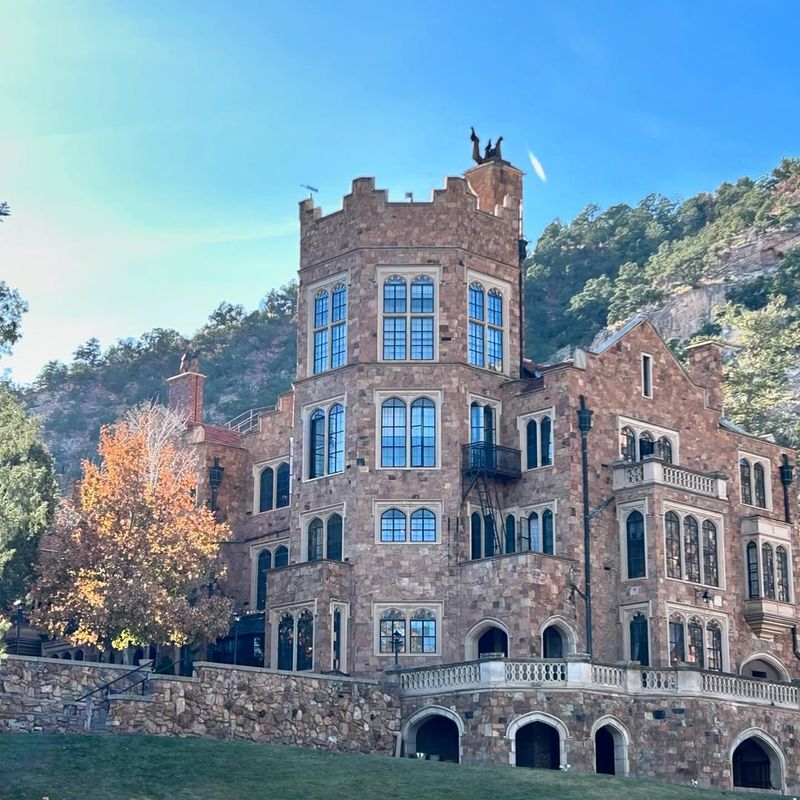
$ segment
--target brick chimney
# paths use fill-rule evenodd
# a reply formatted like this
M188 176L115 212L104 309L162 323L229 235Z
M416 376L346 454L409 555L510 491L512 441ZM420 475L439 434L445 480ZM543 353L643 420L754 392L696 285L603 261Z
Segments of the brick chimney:
M206 376L199 372L199 362L196 355L187 353L181 360L181 371L176 375L168 379L169 397L169 407L180 415L187 423L202 423L203 419L204 391L204 384Z
M507 162L499 159L492 159L467 171L465 175L471 189L477 195L480 210L499 216L508 214L513 221L519 225L521 221L522 185L523 172ZM502 212L503 207L508 211Z
M686 348L687 366L691 380L697 385L705 389L705 403L707 407L721 412L723 407L723 362L722 353L723 347L720 343L713 341L705 341L690 345Z

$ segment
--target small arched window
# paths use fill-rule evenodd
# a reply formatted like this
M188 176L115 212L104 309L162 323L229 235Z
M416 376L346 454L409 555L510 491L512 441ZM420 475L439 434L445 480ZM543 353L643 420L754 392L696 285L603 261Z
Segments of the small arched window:
M260 478L259 505L259 512L265 512L273 509L273 488L274 472L271 467L267 467L261 471Z
M553 512L549 509L545 509L542 514L542 552L551 555L555 555L554 517Z
M655 451L655 443L652 434L648 431L643 431L639 437L639 452L640 460L647 456L653 455Z
M430 314L434 313L434 282L429 276L416 276L411 283L411 312Z
M516 549L516 523L513 515L510 514L506 516L505 523L505 552L508 554L514 553Z
M269 550L265 549L259 552L257 560L256 601L256 606L257 610L263 610L266 608L267 586L267 572L272 568L272 555Z
M287 612L281 617L278 628L278 640L277 669L282 670L292 670L294 665L293 663L294 649L294 618L292 614Z
M405 632L405 616L403 612L397 609L388 609L382 613L379 624L379 651L382 653L394 653L394 642L397 641L397 652L402 653L406 651Z
M277 468L276 485L276 508L280 508L289 506L290 500L290 468L288 463L284 462Z
M471 515L471 559L480 559L482 556L482 523L480 514L474 511Z
M670 441L667 437L661 437L657 443L657 453L664 462L668 464L673 464L673 458L672 445Z
M560 659L564 657L564 636L557 626L551 624L543 631L542 638L542 650L543 658L547 659L554 658Z
M626 520L627 579L644 577L646 573L644 517L640 511L636 510L630 512Z
M760 598L759 562L758 564L758 551L756 543L752 541L748 543L746 550L747 556L748 588L748 595L750 599Z
M343 521L341 515L334 513L327 521L326 550L326 556L328 560L341 561L343 556Z
M82 649L77 649L74 656L74 660L79 661L83 661L84 659L84 653Z
M491 557L495 555L495 518L490 514L485 515L483 520L484 532L484 557Z
M435 653L437 648L437 641L436 620L434 615L431 611L424 609L419 609L413 613L409 623L410 653Z
M787 603L790 602L789 579L788 558L786 549L782 546L776 547L776 573L777 595L778 601Z
M630 660L637 661L643 666L649 666L649 647L648 624L647 618L641 612L637 612L630 618L629 628L630 650Z
M322 560L323 556L323 524L322 520L318 518L314 518L308 525L308 561Z
M707 653L708 651L707 666L708 670L721 672L723 668L722 657L722 633L719 625L716 621L711 621L706 625L707 637Z
M328 415L328 474L338 473L344 470L344 409L342 405L337 403L330 408Z
M698 618L691 618L687 627L689 644L688 661L696 665L702 670L704 666L704 631L703 624Z
M766 499L765 473L764 466L760 463L756 462L753 467L753 478L755 494L755 505L761 508L766 508L767 504Z
M623 427L620 433L620 451L622 459L627 462L634 462L637 460L636 437L632 429L628 427Z
M699 583L701 579L700 564L699 533L697 520L692 516L686 516L684 519L684 549L686 565L686 579L690 581Z
M385 280L384 284L383 303L383 311L387 314L407 313L407 285L405 280L399 276L391 276Z
M669 634L670 664L675 665L686 660L684 633L684 624L683 619L680 615L672 614L669 620Z
M436 542L436 517L434 513L428 509L423 508L415 510L411 515L411 542Z
M683 575L682 568L680 534L680 521L678 515L669 510L665 515L665 537L667 569L667 576L680 579Z
M540 466L546 466L551 465L553 456L552 427L550 416L544 416L540 422Z
M527 541L528 545L527 549L535 552L539 552L541 548L541 538L540 517L538 512L533 511L528 517L527 523L528 523Z
M717 539L717 530L715 524L709 520L704 520L702 525L703 545L703 583L715 586L719 586L719 565Z
M771 544L765 543L762 546L763 591L766 598L772 599L776 599L775 584L775 572L773 554Z
M325 414L321 409L317 409L310 415L309 426L309 467L308 472L309 478L314 478L323 476L325 468Z
M381 542L401 542L406 540L406 518L404 513L398 509L392 508L384 512L381 516Z
M526 430L526 465L527 469L532 469L539 466L538 429L538 424L537 420L533 419L527 423Z
M310 611L306 609L300 613L297 623L297 638L296 671L312 670L313 666L313 650L314 628L313 616Z
M752 505L752 495L751 472L750 462L743 458L739 461L741 493L741 502L748 505Z
M274 566L276 569L288 566L289 560L289 552L286 546L281 545L275 550L274 561Z

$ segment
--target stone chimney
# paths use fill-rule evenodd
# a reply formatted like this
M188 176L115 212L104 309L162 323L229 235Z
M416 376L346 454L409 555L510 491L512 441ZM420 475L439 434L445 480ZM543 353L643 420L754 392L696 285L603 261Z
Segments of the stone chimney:
M697 385L705 389L705 403L707 407L721 412L723 407L723 362L722 353L723 347L720 343L713 341L705 341L690 345L686 348L687 366L691 380Z
M479 210L498 216L508 215L521 229L522 171L500 159L492 159L467 171L465 175L471 189L478 196Z
M204 386L206 376L200 373L197 355L188 352L182 357L180 373L167 380L169 389L169 407L181 416L188 423L200 424L203 420Z

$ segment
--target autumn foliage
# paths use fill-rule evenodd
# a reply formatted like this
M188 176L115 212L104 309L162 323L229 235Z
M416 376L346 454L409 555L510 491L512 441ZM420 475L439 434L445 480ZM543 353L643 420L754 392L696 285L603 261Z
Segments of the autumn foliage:
M42 561L36 592L41 601L38 622L54 635L66 637L75 644L92 645L104 650L151 643L183 645L226 634L231 614L231 601L209 590L223 574L219 543L230 538L228 525L218 523L210 510L195 503L197 457L181 443L182 423L165 408L150 404L134 409L121 422L101 430L98 464L84 461L83 476L72 499L63 503L57 518L54 552Z

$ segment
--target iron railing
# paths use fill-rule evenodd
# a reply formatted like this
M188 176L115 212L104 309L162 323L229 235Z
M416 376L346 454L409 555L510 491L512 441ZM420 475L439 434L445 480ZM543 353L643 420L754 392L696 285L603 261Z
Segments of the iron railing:
M273 406L262 407L251 409L239 415L226 423L224 427L228 428L241 434L245 434L259 427L259 420L261 415L274 410Z
M482 472L488 477L512 479L517 479L521 477L521 451L511 448L499 446L491 443L477 442L462 446L462 472L467 475L472 475Z

